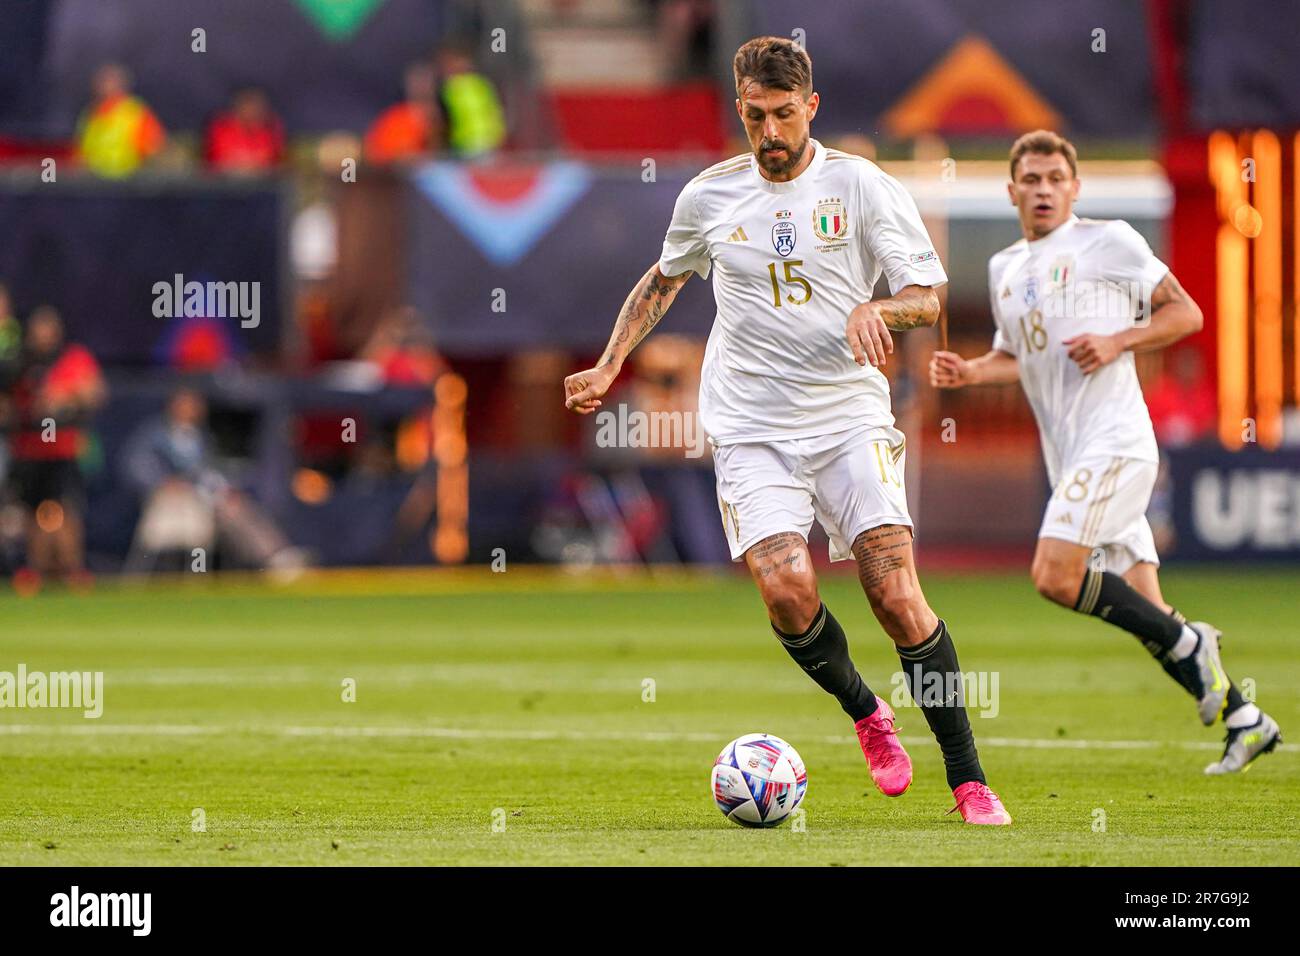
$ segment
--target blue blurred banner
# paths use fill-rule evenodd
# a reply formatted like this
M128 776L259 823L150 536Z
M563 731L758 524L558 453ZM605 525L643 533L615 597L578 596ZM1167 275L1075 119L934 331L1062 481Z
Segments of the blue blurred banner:
M1300 560L1300 449L1269 452L1251 446L1235 454L1209 446L1168 451L1169 475L1172 487L1172 516L1176 539L1174 552L1178 558L1201 559Z
M625 171L597 170L569 162L531 166L511 164L480 167L438 162L412 174L407 201L409 237L409 301L431 320L440 350L454 356L482 356L534 347L598 351L605 344L628 291L658 258L677 194L698 169L657 169L656 182L643 182L640 166ZM660 329L707 336L714 314L712 291L704 281L688 283Z
M45 303L61 311L69 339L87 346L102 363L176 365L186 350L212 355L272 351L280 345L284 262L283 193L276 184L154 183L126 187L82 180L0 190L0 280L8 285L19 315ZM169 309L170 317L159 316L156 285L163 282L174 288L178 273L186 283L237 283L257 296L257 322L243 322L231 309Z
M1261 0L1246 7L1205 0L1189 5L1188 56L1192 119L1199 129L1234 128L1251 125L1293 127L1300 124L1300 59L1297 55L1297 38L1300 34L1300 5L1291 0Z

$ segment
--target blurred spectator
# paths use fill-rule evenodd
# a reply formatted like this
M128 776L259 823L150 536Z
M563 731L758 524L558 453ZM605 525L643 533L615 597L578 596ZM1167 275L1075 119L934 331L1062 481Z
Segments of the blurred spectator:
M715 12L713 0L650 0L650 5L656 8L660 41L673 71L672 79L679 81L708 77L713 67L712 59Z
M164 337L155 348L155 354L174 370L189 373L214 371L237 362L239 347L229 319L204 315L179 317L173 321Z
M434 346L432 335L422 323L416 310L407 305L393 310L381 320L358 356L359 360L371 363L379 369L386 385L400 387L431 387L439 376L448 369L445 362Z
M266 94L258 88L250 87L237 91L228 109L215 117L207 129L204 150L207 163L214 171L237 174L258 174L272 169L280 163L284 154L284 136L281 122L271 109Z
M126 68L119 64L109 63L100 67L93 79L93 101L80 118L77 137L79 157L88 169L101 176L118 178L134 174L143 162L161 151L165 142L165 130L144 101L130 94L131 78Z
M435 390L439 379L450 369L435 347L433 337L414 308L405 305L391 311L381 319L357 358L377 368L385 385L396 387L424 387L430 389L429 402L404 417L396 426L395 461L404 470L416 472L416 477L399 508L387 554L390 560L396 560L408 542L428 525L437 508L438 464L435 454Z
M289 252L295 275L299 281L313 283L330 279L335 272L339 255L337 210L332 187L339 182L339 171L344 161L359 154L362 145L351 134L333 133L322 138L317 149L317 173L302 177L299 184L303 204L291 224Z
M450 149L459 156L476 156L493 152L504 143L506 132L503 108L495 87L489 78L476 70L472 57L464 47L449 45L439 50L437 59L440 81L439 96L447 118L447 142Z
M1202 356L1196 348L1186 347L1173 351L1159 376L1148 390L1146 400L1158 440L1162 446L1182 447L1211 436L1216 428L1218 412L1216 392L1206 378Z
M73 583L84 580L82 520L84 489L78 458L83 446L85 426L107 395L97 361L84 346L65 343L62 321L55 309L42 305L28 319L23 351L14 370L7 425L12 428L12 477L19 500L29 511L27 565L20 573L30 586L37 585L41 574L60 574Z
M407 66L405 73L405 100L384 111L371 126L365 137L365 156L369 162L379 164L415 159L431 155L438 149L442 132L442 120L437 99L437 75L427 62L417 61Z
M292 546L272 521L253 501L232 485L220 469L207 422L207 404L201 393L184 387L174 393L163 414L142 424L127 440L120 464L127 481L143 500L142 511L126 570L137 571L165 551L183 552L188 557L193 548L219 547L242 565L293 574L305 567L306 558L302 550Z
M338 172L345 161L360 154L363 146L358 138L349 133L335 132L322 137L316 149L317 173L300 178L299 193L302 204L290 225L289 254L297 284L295 314L301 350L296 357L300 363L309 367L340 356L336 325L338 295L334 280L339 258L339 241L337 189L341 185Z
M17 359L20 353L22 341L22 331L18 321L12 312L12 302L7 287L0 282L0 364L13 362Z
M626 402L630 409L642 411L655 418L666 421L670 417L683 421L683 437L687 447L666 444L641 448L635 453L636 457L676 464L708 464L711 456L703 431L698 425L698 399L700 372L706 344L697 338L672 334L662 334L647 341L633 356ZM698 447L688 447L692 439Z
M7 390L21 352L22 340L22 331L17 319L12 315L11 300L6 286L0 282L0 421L6 420L8 404ZM6 436L0 432L0 489L6 485L9 471L9 450ZM0 531L0 539L4 535Z
M726 562L725 544L709 524L718 507L710 460L711 450L698 418L699 375L706 342L696 337L663 333L644 342L630 360L621 389L606 401L606 407L583 423L587 433L582 445L595 450L584 456L583 471L571 474L568 506L562 498L553 500L532 535L535 548L548 559L569 561ZM611 425L627 432L601 436Z
M549 95L539 95L543 86L533 40L534 23L549 25L553 18L562 20L576 14L579 19L589 17L592 11L582 12L591 0L551 0L551 14L539 21L537 5L516 0L442 0L445 45L458 45L490 80L502 104L503 115L509 117L508 137L515 148L543 150L553 147L557 138Z

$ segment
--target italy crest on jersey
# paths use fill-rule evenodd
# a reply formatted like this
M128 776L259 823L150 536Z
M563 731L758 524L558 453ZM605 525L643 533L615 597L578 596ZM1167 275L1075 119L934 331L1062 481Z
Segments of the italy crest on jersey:
M839 198L830 198L818 202L814 208L813 217L814 232L819 239L827 242L840 239L846 234L848 226L846 206Z
M1050 271L1050 277L1053 284L1063 286L1068 283L1069 278L1073 265L1073 256L1066 255L1057 258L1052 265Z

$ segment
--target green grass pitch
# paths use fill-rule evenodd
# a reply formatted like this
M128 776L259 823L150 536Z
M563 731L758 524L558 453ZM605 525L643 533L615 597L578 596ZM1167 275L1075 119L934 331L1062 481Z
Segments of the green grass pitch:
M518 568L496 575L485 568L451 572L336 574L278 588L240 581L102 587L93 594L0 595L0 669L104 671L104 714L96 721L69 710L0 709L0 863L14 865L415 864L884 865L906 864L1235 865L1300 863L1300 759L1285 744L1241 776L1205 778L1201 768L1217 756L1223 726L1203 729L1187 699L1128 635L1042 602L1023 575L927 576L927 595L954 633L964 670L998 672L999 714L972 718L985 769L1017 822L1010 828L968 828L953 814L938 752L916 708L899 710L901 733L915 762L915 784L902 798L889 799L873 790L848 720L786 657L773 638L751 583L729 575L569 575ZM1166 596L1189 614L1220 625L1229 673L1254 680L1260 702L1287 729L1300 734L1300 635L1293 571L1174 571L1164 576ZM753 730L779 734L800 749L810 774L802 829L745 830L724 820L708 793L709 766L728 739ZM848 630L857 666L886 699L899 664L852 579L827 578L822 594ZM355 702L343 700L346 679L355 680Z

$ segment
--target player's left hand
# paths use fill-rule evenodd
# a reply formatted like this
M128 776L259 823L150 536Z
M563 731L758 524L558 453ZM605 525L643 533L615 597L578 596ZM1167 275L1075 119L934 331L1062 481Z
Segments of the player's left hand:
M848 317L846 335L855 360L861 366L865 366L869 360L871 365L878 367L886 365L886 353L893 353L893 343L888 328L874 303L869 302L856 306Z
M1068 348L1068 357L1077 363L1082 373L1087 375L1114 361L1123 351L1114 336L1088 333L1064 340L1062 344Z

